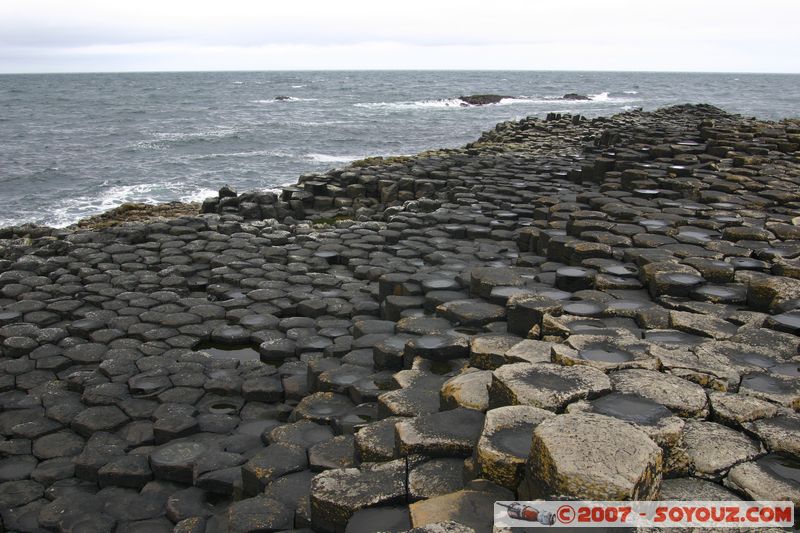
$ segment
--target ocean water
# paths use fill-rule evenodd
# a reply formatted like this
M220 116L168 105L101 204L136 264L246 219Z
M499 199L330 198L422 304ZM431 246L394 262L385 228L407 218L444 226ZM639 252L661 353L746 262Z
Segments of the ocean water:
M301 174L329 169L366 156L412 154L426 149L461 146L501 121L558 112L580 113L590 117L641 107L647 110L678 103L711 103L732 111L770 120L799 115L800 75L556 72L379 71L375 72L236 72L0 75L0 226L31 222L61 227L129 201L155 202L200 200L227 183L239 190L271 189L293 181ZM489 93L513 96L495 105L463 108L456 99L459 95ZM574 92L592 96L592 101L564 101L556 98Z

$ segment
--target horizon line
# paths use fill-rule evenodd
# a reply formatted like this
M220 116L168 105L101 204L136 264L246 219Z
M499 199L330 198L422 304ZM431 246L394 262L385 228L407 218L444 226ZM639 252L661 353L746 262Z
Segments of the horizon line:
M778 71L715 71L693 70L634 70L600 69L595 70L583 69L499 69L419 68L328 68L314 69L305 68L301 69L212 69L198 70L194 69L180 70L169 69L161 70L107 70L43 71L0 71L0 76L29 75L58 75L81 74L136 74L221 73L291 72L559 72L582 73L631 73L654 74L720 74L743 75L800 75L800 72Z

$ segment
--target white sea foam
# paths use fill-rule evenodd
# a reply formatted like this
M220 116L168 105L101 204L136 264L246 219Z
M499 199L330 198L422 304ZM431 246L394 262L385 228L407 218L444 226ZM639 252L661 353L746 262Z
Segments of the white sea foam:
M306 158L316 162L331 163L343 163L355 161L364 157L359 155L334 155L315 153L310 153L303 156Z
M402 110L431 108L436 109L467 109L477 107L522 105L563 105L564 100L561 95L554 96L519 96L504 98L496 103L479 106L470 105L458 98L448 99L392 102L357 103L353 106L370 109L387 109ZM622 98L610 97L608 91L597 94L589 95L590 100L569 100L570 104L590 104L594 102L617 102L630 101L630 98Z
M370 109L375 108L400 109L400 110L422 108L462 108L470 106L460 99L456 98L452 99L428 100L414 101L388 102L358 103L352 105L356 107L366 108Z
M526 105L535 104L539 102L537 99L533 98L520 96L520 97L503 98L501 101L496 104L488 104L491 105L501 105L499 106L508 105Z
M559 105L564 106L566 101L569 106L581 106L590 105L594 103L612 103L610 104L634 102L638 99L630 97L633 95L621 96L617 96L613 95L608 92L602 92L600 93L587 95L589 99L575 100L567 100L560 96L547 96L539 98L531 98L526 102L547 105Z
M290 87L295 88L303 88L307 86L305 85L293 85Z
M221 139L235 139L239 137L239 131L234 129L226 128L219 128L215 129L193 132L151 132L153 139L145 140L136 142L133 146L133 150L162 150L172 145L179 145Z
M370 157L402 157L411 155L413 154L394 153L374 154L374 153L366 155L335 155L316 153L310 153L303 156L307 159L318 162L327 163L347 163Z
M239 158L262 157L267 157L288 158L295 157L296 154L287 151L275 150L255 150L251 151L229 152L212 153L188 156L188 159L195 161L201 161L225 158Z
M207 188L200 188L200 189L193 191L183 195L178 199L182 202L190 203L195 202L201 202L205 199L217 195L217 191L213 189Z
M191 140L209 138L232 138L238 136L238 130L227 128L218 128L218 129L198 131L199 132L156 132L152 134L159 139L168 140Z
M292 180L281 183L274 187L265 188L264 190L268 192L278 193L277 194L281 193L282 189L289 187L293 187L297 185L297 180Z
M339 125L344 124L352 124L354 121L344 120L330 120L326 121L294 121L285 123L288 125L311 126L313 127L316 126Z
M195 189L187 184L177 183L144 183L146 184L112 186L97 195L88 195L65 199L60 206L52 211L46 221L48 225L59 228L68 226L83 218L101 213L120 206L125 203L135 203L156 204L165 202L167 198L176 198L182 202L198 202L208 197L216 195L216 191L209 188L201 188Z
M310 101L316 101L319 99L313 98L287 97L279 99L274 98L270 99L265 99L251 100L250 103L262 104L283 103L287 102Z

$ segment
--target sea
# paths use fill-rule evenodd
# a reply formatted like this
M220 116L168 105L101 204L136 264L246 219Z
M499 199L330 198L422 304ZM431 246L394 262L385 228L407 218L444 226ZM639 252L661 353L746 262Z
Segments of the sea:
M555 112L581 114L587 117L612 114L639 107L648 110L679 103L710 103L736 113L773 120L800 115L800 75L613 72L457 71L266 71L262 72L196 72L0 75L0 227L30 222L61 227L128 202L200 201L226 184L240 191L279 188L308 172L322 172L368 156L410 155L427 149L462 146L499 122ZM458 96L487 93L509 96L495 105L463 106ZM560 98L567 93L587 94L589 101L567 101Z

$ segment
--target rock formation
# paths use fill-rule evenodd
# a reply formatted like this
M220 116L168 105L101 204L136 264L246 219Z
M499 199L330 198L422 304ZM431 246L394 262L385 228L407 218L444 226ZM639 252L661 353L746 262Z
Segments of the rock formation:
M63 230L28 226L0 229L0 529L11 531L349 531L489 531L494 500L535 497L709 499L789 499L800 504L800 356L800 122L758 122L701 104L591 119L557 114L501 124L462 149L433 151L407 158L360 162L322 174L307 175L279 193L222 191L193 214L172 210L172 218L102 219L100 224Z

